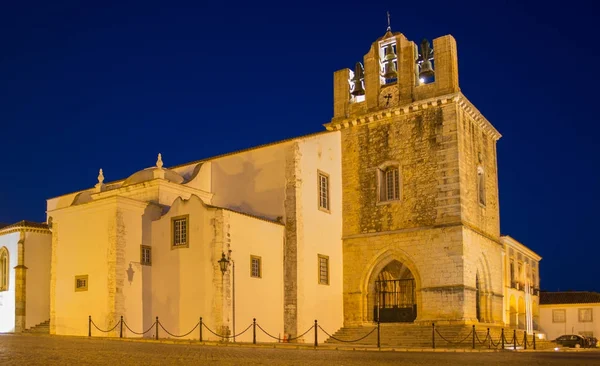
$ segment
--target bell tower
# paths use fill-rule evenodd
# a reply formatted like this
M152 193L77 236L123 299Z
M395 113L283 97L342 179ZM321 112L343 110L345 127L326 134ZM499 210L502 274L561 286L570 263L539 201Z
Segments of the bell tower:
M374 42L361 62L355 63L354 70L344 69L334 72L334 98L333 119L325 126L328 130L341 132L342 154L344 292L344 317L346 325L355 325L375 320L423 323L450 322L457 324L497 323L503 320L502 247L500 242L496 155L496 142L501 135L461 92L458 79L458 62L456 40L450 35L434 38L432 44L424 39L418 45L388 26L386 33ZM390 299L401 302L389 304Z
M360 115L369 112L409 104L416 101L452 93L459 92L456 42L452 36L448 35L434 39L432 48L429 42L424 39L419 47L399 32L392 32L389 27L385 35L374 42L369 51L364 57L363 63L357 62L354 71L343 69L334 73L334 112L333 121Z

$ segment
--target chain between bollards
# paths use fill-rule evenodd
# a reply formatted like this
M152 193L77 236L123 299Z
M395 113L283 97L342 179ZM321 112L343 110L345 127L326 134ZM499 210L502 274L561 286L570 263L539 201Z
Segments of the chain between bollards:
M158 330L159 324L159 320L158 316L156 316L156 320L155 325L156 326L155 331L155 339L157 340L159 339Z
M253 344L256 344L256 318L253 318Z
M318 324L316 319L314 322L314 347L318 347Z
M432 323L432 348L435 349L435 323Z
M91 315L89 316L88 325L88 337L91 337L91 325L92 321L91 319Z
M123 317L121 314L120 319L120 338L123 338Z

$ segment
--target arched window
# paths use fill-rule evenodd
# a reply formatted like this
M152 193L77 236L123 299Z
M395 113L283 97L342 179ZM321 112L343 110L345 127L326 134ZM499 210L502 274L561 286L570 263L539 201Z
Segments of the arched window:
M386 164L379 167L378 171L379 173L379 185L379 201L382 202L400 200L400 185L399 166L396 164Z
M478 200L481 205L485 206L486 202L485 180L485 177L484 170L480 165L477 170L477 184Z
M8 251L5 246L0 249L0 291L8 291L9 267L9 258Z

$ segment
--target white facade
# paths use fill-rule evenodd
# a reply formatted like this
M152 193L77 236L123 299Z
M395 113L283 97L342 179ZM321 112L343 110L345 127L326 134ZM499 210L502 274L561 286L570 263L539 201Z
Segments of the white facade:
M600 332L600 294L589 292L570 292L554 293L548 292L542 294L542 302L540 306L540 328L546 335L548 339L552 340L562 335L569 334L574 334L599 338Z
M0 228L0 255L4 254L7 264L2 264L0 279L5 286L0 286L0 333L22 331L49 320L50 300L49 292L50 258L50 232L45 224L34 223L23 221Z
M102 171L94 188L48 200L48 222L52 225L51 334L88 335L88 316L93 320L92 335L104 334L95 329L111 330L122 315L126 323L123 336L136 337L135 332L150 329L157 316L163 328L175 335L187 334L201 318L205 326L218 334L231 336L245 330L255 317L261 327L276 337L295 336L312 326L316 318L322 327L333 332L342 326L341 170L339 132L325 132L167 169L163 168L160 155L155 167L144 169L121 181L105 184ZM327 176L326 208L321 207L318 175ZM327 281L320 280L319 257L327 258ZM224 253L231 263L224 274L220 271L219 261ZM256 338L258 342L277 341L259 331ZM251 330L237 337L236 341L252 341ZM203 340L220 340L204 328ZM151 263L144 263L142 251L151 252ZM197 339L200 333L197 329L184 338ZM160 337L170 336L159 328ZM175 244L184 237L183 245ZM113 329L112 336L121 330ZM154 335L154 329L145 335Z

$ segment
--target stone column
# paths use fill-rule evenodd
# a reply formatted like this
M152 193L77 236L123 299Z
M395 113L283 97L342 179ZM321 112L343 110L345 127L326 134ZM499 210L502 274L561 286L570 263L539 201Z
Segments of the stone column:
M14 267L15 271L15 333L20 333L24 331L26 327L26 272L27 268L24 264L24 258L25 250L24 246L25 242L25 231L21 231L18 243L17 266Z

